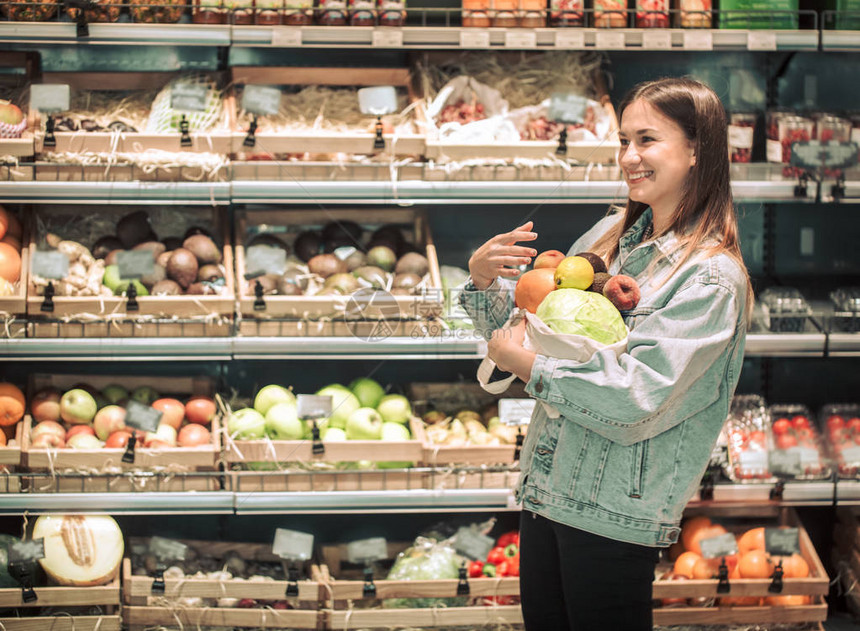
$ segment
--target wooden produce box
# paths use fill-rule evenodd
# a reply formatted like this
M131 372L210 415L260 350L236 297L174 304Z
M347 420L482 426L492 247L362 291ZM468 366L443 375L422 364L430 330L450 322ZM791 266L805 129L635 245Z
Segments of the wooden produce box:
M707 580L693 579L681 581L659 580L654 581L653 593L654 599L673 598L685 599L694 598L724 598L784 596L800 595L809 597L809 604L782 606L768 604L760 606L723 605L710 607L687 606L654 608L654 624L659 626L682 625L715 625L822 622L827 618L827 605L824 599L829 590L829 577L808 535L793 509L787 508L782 512L779 520L762 520L754 526L774 527L784 525L799 528L800 553L809 566L810 574L807 578L783 578L783 590L779 593L769 593L772 579L730 579L730 593L722 594L717 593L718 579ZM738 534L746 528L724 523L727 530Z
M231 148L234 156L273 160L285 154L304 156L332 156L338 154L378 155L388 157L422 156L425 151L425 135L417 128L420 111L417 107L412 115L412 131L395 133L388 131L383 133L384 149L374 149L375 136L375 116L367 115L365 129L338 131L323 128L289 129L280 131L258 130L255 135L255 145L249 148L244 145L251 117L237 111L233 117L236 122ZM233 85L258 84L284 86L325 86L335 88L355 88L357 109L357 88L377 86L392 86L406 92L408 103L415 103L419 98L415 92L409 68L397 68L262 67L233 67L232 72ZM241 109L240 93L230 103ZM324 113L336 119L338 114L337 109ZM285 95L282 99L282 109L284 102L291 96Z
M203 626L265 629L321 629L319 605L322 587L318 580L298 580L298 597L285 597L288 585L287 580L265 581L251 581L239 578L221 580L188 577L164 579L164 594L153 594L153 577L134 575L130 558L125 558L123 564L123 621L131 631L136 631L161 625L172 627L178 625L188 628ZM239 543L212 541L182 541L187 545L204 550L207 556L221 559L230 552L237 552L244 561L284 562L272 553L271 544ZM207 605L205 601L212 601L223 598L250 599L261 601L293 601L294 609L219 607ZM204 604L189 607L187 601L176 603L179 599L203 598ZM131 538L131 546L138 544L147 545L147 540ZM310 575L310 564L305 564L305 576Z
M420 471L386 470L338 470L314 471L292 470L288 468L282 471L259 472L255 471L233 471L228 474L232 480L232 489L237 493L268 492L309 492L402 490L425 489L428 475Z
M212 438L211 444L199 447L135 448L135 463L123 463L122 459L125 449L105 448L90 450L34 448L30 445L31 417L26 415L22 448L24 465L28 470L39 471L48 470L58 472L67 469L107 473L152 468L157 468L178 473L198 470L213 470L220 456L220 419L217 413L209 428ZM84 382L99 390L114 382L132 390L140 386L150 386L163 396L175 396L181 400L191 395L214 396L215 386L211 379L203 377L122 377L111 375L52 375L33 374L31 378L29 398L44 387L55 387L62 392ZM200 490L212 490L210 481L202 477L197 484ZM80 491L80 481L70 480L68 485L72 490ZM105 482L95 478L90 488L103 488ZM116 490L127 490L118 481Z
M280 463L285 462L355 462L365 460L375 462L420 462L422 457L422 431L419 420L413 418L409 423L413 439L404 441L360 440L351 440L340 442L323 442L324 454L314 454L312 440L234 440L228 435L225 422L223 442L224 446L224 458L227 463L272 462Z
M17 158L28 158L34 155L35 142L33 133L29 129L24 131L21 137L17 138L0 138L0 156L11 156Z
M128 298L124 296L69 296L58 290L53 297L53 311L44 311L45 298L37 287L31 270L29 275L27 305L29 337L219 337L232 335L234 323L235 297L234 269L230 227L225 210L220 208L185 208L180 211L171 207L164 207L149 212L155 231L162 231L161 239L169 235L166 231L178 231L181 236L189 226L198 225L210 230L216 243L221 243L222 267L226 284L222 292L216 295L137 296L137 311L128 309ZM62 238L78 241L89 248L100 234L93 236L85 226L78 233L73 225L79 209L61 207L41 210L38 219L50 231L54 231ZM132 210L128 207L106 207L100 211L100 219L107 217L114 223ZM45 239L43 234L37 236L34 231L29 246L31 265L40 239ZM178 227L165 221L168 219L182 222ZM106 225L98 230L108 230L113 227ZM57 285L63 281L52 281Z
M376 598L364 597L364 580L360 568L346 564L347 549L345 544L321 547L321 556L326 565L321 569L326 582L329 609L327 613L329 628L336 629L402 628L479 627L486 625L521 625L523 621L520 605L483 604L482 598L512 596L519 597L519 579L515 577L468 579L469 592L467 605L417 608L385 608L384 601L394 598L458 598L459 579L429 580L389 580L375 575ZM388 552L391 559L411 545L411 543L388 543Z
M15 608L34 608L34 616L13 617L9 611L0 617L0 625L7 631L110 631L121 631L121 619L118 611L120 603L120 580L118 576L107 585L88 587L70 587L64 586L34 587L38 600L31 602L24 602L21 588L0 588L0 609ZM102 608L105 612L101 615L49 615L50 609L62 610L73 607ZM38 608L48 608L40 615Z
M427 474L427 487L434 490L498 489L512 489L518 480L520 473L517 468L510 468L506 470L498 467L458 467L454 466L444 467L438 466L432 472Z
M26 416L25 418L16 423L14 427L8 427L0 429L0 431L5 431L7 439L7 444L0 448L0 467L10 466L17 467L21 461L21 449L24 431ZM8 440L14 438L16 444L9 446ZM1 485L0 487L0 492L4 491Z
M367 209L360 212L346 209L308 210L283 209L276 211L248 211L238 221L238 233L244 241L236 247L236 268L240 313L243 319L239 327L240 334L254 336L263 334L290 333L294 331L298 335L364 336L369 339L375 336L412 335L441 314L443 308L441 279L436 251L427 219L421 212L410 209ZM299 232L306 229L317 229L330 222L339 220L358 221L365 230L387 224L401 225L405 239L416 244L429 263L429 286L422 294L389 296L380 304L365 299L358 301L349 295L325 296L290 296L268 295L263 297L263 305L255 307L254 281L245 280L246 266L245 250L249 227L265 224L274 234L279 235L291 246Z
M410 384L407 396L418 410L431 410L436 409L451 416L464 409L473 409L479 412L484 406L495 403L502 398L528 398L522 383L517 381L502 395L493 395L486 392L476 383L441 383L423 382ZM425 430L424 463L430 466L458 464L509 464L515 461L516 446L511 444L499 445L470 445L456 446L435 444L430 440Z
M37 131L35 137L36 154L85 154L90 153L110 155L121 154L138 154L151 150L160 152L185 153L205 153L220 154L226 158L230 150L229 117L234 109L227 96L223 96L223 109L219 122L208 132L190 133L191 146L181 146L181 133L152 133L141 130L115 133L110 131L55 131L56 145L51 147L44 146L43 121L37 111L31 114L33 125ZM129 91L133 96L135 92L153 91L153 95L175 78L179 77L181 73L159 72L61 72L43 74L42 83L58 83L70 85L72 105L74 110L77 96L106 91ZM63 118L62 112L54 118ZM117 105L122 101L117 96Z

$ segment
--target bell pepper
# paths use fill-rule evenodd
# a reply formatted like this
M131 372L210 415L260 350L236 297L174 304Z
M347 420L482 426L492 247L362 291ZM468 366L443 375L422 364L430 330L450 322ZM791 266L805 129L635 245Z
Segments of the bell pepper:
M512 543L505 546L504 551L504 556L509 559L515 557L519 557L519 551L518 544Z
M508 561L503 561L496 566L496 577L505 577L509 576L509 568Z
M520 560L518 555L515 557L509 559L505 562L507 566L507 572L506 576L519 577L520 573Z
M479 578L483 576L484 562L479 560L476 560L469 563L468 568L468 574L469 578Z
M488 563L497 564L507 559L504 552L505 548L501 546L497 546L488 553L487 560Z
M487 563L483 565L482 571L484 576L491 578L496 578L496 566L491 563Z
M496 543L497 546L505 547L511 544L519 544L519 532L515 530L501 535L498 539Z

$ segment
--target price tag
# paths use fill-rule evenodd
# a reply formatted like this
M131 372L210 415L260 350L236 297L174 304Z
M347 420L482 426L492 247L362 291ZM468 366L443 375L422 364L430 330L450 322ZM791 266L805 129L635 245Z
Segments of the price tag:
M460 31L460 48L490 48L490 34L486 31L478 29L465 29Z
M748 34L747 48L751 51L777 51L777 43L776 32L772 31L763 31L751 30Z
M301 47L303 43L301 29L293 27L284 27L282 28L273 28L272 33L272 46L281 47Z
M378 560L385 559L388 557L387 542L385 538L379 537L364 539L350 542L347 547L347 555L350 563L359 564L363 564Z
M285 529L278 528L276 531L272 550L275 555L288 560L299 561L305 561L310 559L312 555L314 539L314 535L306 533Z
M769 457L769 470L776 475L797 476L802 473L801 462L801 455L796 448L791 448L786 450L775 450L770 452Z
M9 544L7 550L7 562L10 564L27 564L45 558L44 538L39 538L26 541L17 541Z
M157 431L158 426L163 415L162 412L132 399L130 399L126 406L126 411L125 424L142 431L153 432Z
M454 540L454 547L457 552L466 557L475 560L484 560L494 544L494 539L482 534L471 528L465 527L461 527L456 534Z
M781 556L789 556L792 554L800 552L799 543L799 528L765 528L765 549L769 554Z
M854 127L851 131L851 141L856 143L860 146L860 127Z
M520 49L524 48L535 48L537 45L537 41L536 32L532 31L508 30L505 34L505 48L512 48Z
M581 49L585 48L585 40L583 31L576 29L559 29L555 38L555 47L563 49Z
M578 124L584 121L588 103L587 99L579 95L571 93L553 93L551 97L548 115L550 120L568 124Z
M858 164L858 143L850 142L825 141L810 140L812 141L796 142L791 144L791 164L809 169L815 169L820 167L845 168Z
M741 148L748 149L752 148L754 135L754 128L750 127L744 127L733 125L728 125L728 135L729 145L734 148Z
M626 45L625 33L613 30L596 30L596 48L599 50L621 50L625 49Z
M683 31L683 46L685 50L713 50L713 34L709 31L692 29L694 30Z
M800 464L802 468L813 467L820 464L820 455L817 449L800 447L798 449L800 457Z
M848 447L842 450L841 454L842 460L846 465L851 465L860 464L860 447L856 446Z
M150 540L149 547L149 551L159 559L164 561L185 560L189 546L178 541L156 536L153 536Z
M529 424L533 412L536 404L536 400L529 398L523 399L500 399L498 403L499 417L500 422L506 425L516 426Z
M37 251L33 253L32 264L32 272L34 275L49 279L63 279L68 275L69 265L69 259L64 253L55 251Z
M646 50L670 50L672 47L672 41L671 32L667 30L662 30L655 29L651 30L646 30L642 32L643 41L642 48Z
M372 44L374 47L387 48L399 48L403 46L403 31L399 29L381 28L383 29L375 29L372 34Z
M70 108L70 86L66 84L37 84L30 87L30 99L29 108L48 113L68 111Z
M208 86L193 83L177 82L171 87L171 108L175 110L186 111L205 111L208 91Z
M243 109L254 114L261 115L275 115L279 113L282 93L278 88L256 85L246 85L243 91L242 105Z
M703 558L715 558L732 555L738 553L737 543L735 535L731 533L725 533L716 537L701 540L700 545Z
M116 259L119 271L119 275L121 279L133 279L152 274L155 268L155 261L151 250L134 250L130 251L122 251L117 253Z
M783 156L783 149L780 141L771 139L766 139L766 158L769 163L781 163Z
M739 462L742 468L749 469L754 469L767 470L768 460L768 452L764 451L744 451L739 454Z
M327 418L332 414L332 397L329 395L301 395L300 393L297 397L298 418L305 420Z
M246 267L245 278L250 279L266 274L283 274L286 268L286 251L278 247L266 245L253 245L246 250L245 267Z

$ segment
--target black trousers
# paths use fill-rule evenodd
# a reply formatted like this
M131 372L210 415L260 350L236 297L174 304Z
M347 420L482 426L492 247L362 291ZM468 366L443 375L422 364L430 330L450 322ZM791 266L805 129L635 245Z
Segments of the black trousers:
M612 540L569 527L524 510L521 516L520 545L520 583L522 607L526 631L652 631L652 584L659 553L658 549Z

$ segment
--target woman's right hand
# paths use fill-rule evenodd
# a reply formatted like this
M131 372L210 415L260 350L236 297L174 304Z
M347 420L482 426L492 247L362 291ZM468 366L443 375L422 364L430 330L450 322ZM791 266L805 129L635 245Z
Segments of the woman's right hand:
M473 283L477 289L484 290L499 276L515 277L519 275L519 270L514 268L521 265L526 265L531 262L531 258L537 255L537 251L528 247L514 245L518 242L525 241L534 241L537 237L537 233L531 231L534 223L530 221L525 224L509 232L497 235L479 247L469 260L469 269Z

